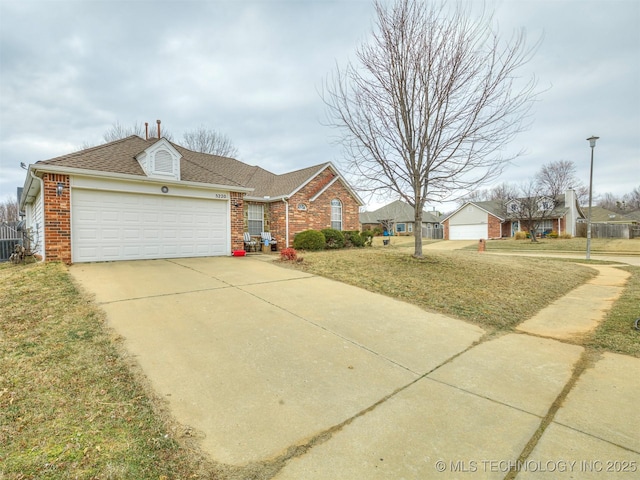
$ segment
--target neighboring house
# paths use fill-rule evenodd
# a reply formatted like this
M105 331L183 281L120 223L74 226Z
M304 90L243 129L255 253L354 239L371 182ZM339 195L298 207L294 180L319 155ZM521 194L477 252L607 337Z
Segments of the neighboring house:
M627 239L640 237L640 212L617 213L613 211L597 206L593 206L591 211L592 233L592 238L623 238ZM579 220L577 236L586 237L588 234L588 207L582 207L586 218Z
M453 212L443 218L444 238L451 240L471 240L497 238L514 236L516 232L525 230L526 223L524 218L518 218L517 200L506 202L498 200L495 201L467 202ZM537 232L555 231L559 234L567 233L576 236L576 223L586 217L577 202L575 191L569 189L555 200L552 208L538 227ZM542 204L540 208L546 208Z
M413 235L415 212L414 208L399 199L391 203L371 212L366 212L360 213L360 222L362 230L372 230L376 228L380 228L384 231L390 231L398 235ZM423 210L422 221L423 231L437 229L441 228L439 218L434 214Z
M617 213L599 206L592 206L591 215L591 219L592 223L619 224L629 224L638 223L638 220L633 218L633 212L625 214ZM587 222L588 212L588 207L583 206L582 209L585 214L584 222Z
M279 175L234 159L190 151L164 138L145 140L135 135L110 143L29 165L20 205L26 212L26 226L30 231L39 254L49 261L79 262L227 255L243 248L243 233L247 231L258 238L262 231L270 232L281 249L290 245L296 233L308 229L335 228L341 230L358 230L358 209L363 203L332 163L326 163Z

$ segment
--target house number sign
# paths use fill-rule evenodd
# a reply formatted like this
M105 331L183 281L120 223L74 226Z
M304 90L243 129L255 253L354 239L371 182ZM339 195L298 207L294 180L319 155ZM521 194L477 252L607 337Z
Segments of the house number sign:
M228 197L229 196L225 193L216 193L215 196L216 199L227 199Z

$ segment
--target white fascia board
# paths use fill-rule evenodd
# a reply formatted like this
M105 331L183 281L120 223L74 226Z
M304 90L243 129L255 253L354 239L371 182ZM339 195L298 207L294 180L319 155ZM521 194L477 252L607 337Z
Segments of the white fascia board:
M324 170L328 167L330 167L332 163L328 163L321 165L316 173L312 175L304 182L295 189L289 194L288 193L287 197L291 197L303 188L309 183ZM334 172L335 174L335 169Z
M499 216L494 213L489 211L485 209L473 202L466 202L461 206L453 212L444 218L440 221L441 224L453 216L465 207L471 205L475 206L475 207L484 212L499 219L502 222L506 221L506 219Z
M216 184L188 181L182 181L173 179L153 178L145 176L92 170L69 167L63 167L51 165L35 165L30 165L33 169L36 175L40 172L65 174L92 177L108 178L150 183L163 184L170 184L231 191L235 192L248 193L254 191L253 188Z
M36 198L41 187L39 182L34 183L34 179L32 175L38 175L34 165L30 164L27 170L26 174L26 178L23 187L23 191L21 199L19 199L19 207L22 212L27 204L27 199L30 198L33 200Z
M310 177L287 196L289 198L306 186L310 182L327 168L330 168L335 175L337 180L338 178L356 200L360 206L364 205L364 201L360 197L351 187L347 181L343 178L338 169L334 166L332 162L328 162L322 165L321 165L318 171ZM320 194L317 194L315 197L309 200L313 201ZM329 183L332 184L336 179Z
M321 195L332 185L337 181L339 180L339 176L336 176L318 192L312 197L310 199L311 202L313 202Z

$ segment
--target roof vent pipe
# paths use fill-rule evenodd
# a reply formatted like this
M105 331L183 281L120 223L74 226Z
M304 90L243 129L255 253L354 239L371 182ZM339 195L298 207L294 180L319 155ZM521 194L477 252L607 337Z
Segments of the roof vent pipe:
M148 140L149 138L149 131L148 126L149 126L148 122L145 122L145 140Z
M161 127L160 129L161 120L157 120L157 127L158 139L162 138L161 137Z

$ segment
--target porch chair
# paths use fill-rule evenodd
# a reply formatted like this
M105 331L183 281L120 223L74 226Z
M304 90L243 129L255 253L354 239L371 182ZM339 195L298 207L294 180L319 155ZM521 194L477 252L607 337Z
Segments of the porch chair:
M271 247L271 251L276 251L277 249L277 241L274 237L273 239L270 232L262 232L261 235L262 242L264 245L268 245Z
M244 232L244 248L247 252L252 251L257 252L258 245L257 241L252 239L250 233L248 232Z

